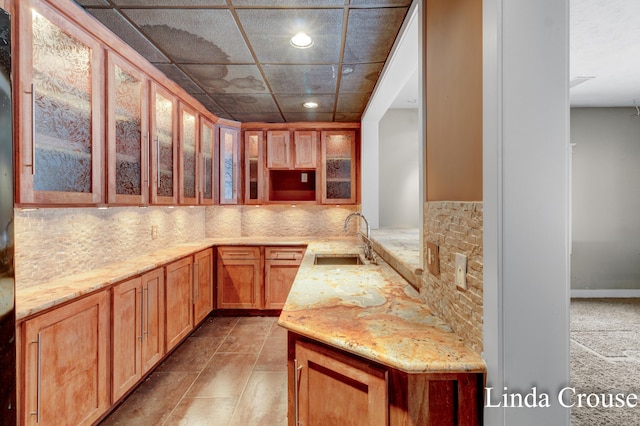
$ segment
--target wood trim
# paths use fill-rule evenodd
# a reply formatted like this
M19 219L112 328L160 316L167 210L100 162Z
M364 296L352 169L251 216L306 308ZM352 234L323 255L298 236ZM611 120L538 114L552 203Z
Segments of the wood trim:
M348 129L352 130L361 128L361 122L298 122L276 123L252 122L246 122L241 124L240 122L242 130L333 130Z

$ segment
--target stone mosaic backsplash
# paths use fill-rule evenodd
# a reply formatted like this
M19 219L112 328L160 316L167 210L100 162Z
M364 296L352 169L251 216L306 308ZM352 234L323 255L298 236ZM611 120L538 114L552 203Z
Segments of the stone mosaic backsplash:
M445 201L443 202L427 202L424 207L425 247L427 241L434 242L439 245L440 265L440 274L435 276L428 272L426 266L423 276L424 284L421 289L421 293L434 313L448 323L457 335L464 339L465 344L480 354L483 348L483 202L457 202ZM455 256L456 252L467 256L467 290L458 289L455 283ZM425 257L424 264L428 262Z

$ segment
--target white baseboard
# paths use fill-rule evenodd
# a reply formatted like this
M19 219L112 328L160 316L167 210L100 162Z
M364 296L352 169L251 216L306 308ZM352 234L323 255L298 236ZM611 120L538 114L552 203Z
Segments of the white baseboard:
M572 298L640 298L640 289L572 289L570 293Z

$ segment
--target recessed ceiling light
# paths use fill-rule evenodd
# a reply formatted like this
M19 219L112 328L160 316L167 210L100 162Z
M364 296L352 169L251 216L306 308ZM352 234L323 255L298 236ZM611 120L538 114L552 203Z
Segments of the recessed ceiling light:
M292 46L298 48L303 49L308 48L312 46L314 42L312 38L304 32L300 32L291 38L290 42Z
M310 109L313 109L318 107L319 106L318 103L314 102L305 102L303 105L303 107Z

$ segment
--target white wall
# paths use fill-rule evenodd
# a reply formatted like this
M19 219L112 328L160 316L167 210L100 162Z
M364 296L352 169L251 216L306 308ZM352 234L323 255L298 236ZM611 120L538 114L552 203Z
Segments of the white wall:
M572 108L571 113L571 142L575 144L573 150L572 195L572 262L571 289L640 289L640 221L637 213L640 209L640 117L635 116L636 108Z
M380 195L379 216L379 224L381 228L396 227L420 228L419 167L420 154L419 156L418 109L389 109L381 119L379 125L379 191Z
M501 394L504 385L511 392L528 393L535 385L537 392L549 393L552 406L548 408L486 408L484 424L530 426L569 424L570 411L559 404L556 398L559 390L569 383L569 106L568 98L569 66L569 0L483 0L483 129L484 275L484 357L488 369L487 384Z

